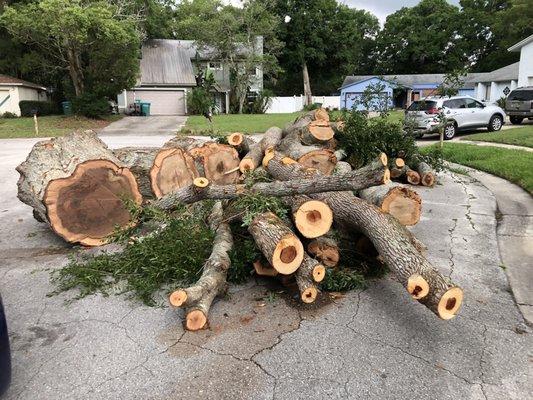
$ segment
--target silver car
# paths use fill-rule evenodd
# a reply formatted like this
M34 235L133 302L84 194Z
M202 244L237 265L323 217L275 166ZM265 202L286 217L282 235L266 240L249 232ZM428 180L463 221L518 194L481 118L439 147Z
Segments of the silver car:
M455 96L453 97L429 97L415 101L407 108L405 122L406 128L412 129L417 136L421 138L424 134L431 133L437 133L441 125L445 122L444 131L444 140L452 139L459 130L482 128L486 128L490 131L499 131L503 125L505 120L505 113L503 109L494 105L486 105L479 101L469 96Z

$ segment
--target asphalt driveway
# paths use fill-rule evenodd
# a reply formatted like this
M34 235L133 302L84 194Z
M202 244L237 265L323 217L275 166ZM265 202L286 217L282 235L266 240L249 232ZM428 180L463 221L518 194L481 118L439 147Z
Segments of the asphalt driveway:
M231 287L228 298L215 303L210 314L210 329L195 333L184 332L182 325L183 312L167 308L151 308L121 297L91 296L69 304L64 303L75 293L47 297L54 287L49 280L49 272L65 264L71 249L31 216L31 209L16 199L17 174L13 168L25 158L35 140L0 140L0 217L0 287L8 319L13 355L13 383L5 399L235 399L480 399L526 399L533 390L528 373L532 367L532 337L515 303L503 268L497 240L497 207L493 193L470 177L446 173L435 188L416 188L423 199L423 216L413 231L428 247L427 258L465 289L465 302L459 315L451 321L440 321L423 306L411 300L403 288L392 276L371 283L366 290L353 291L340 298L309 307L303 307L281 295L265 302L268 291L264 281L252 280L244 285ZM114 147L132 145L160 145L169 136L126 136L108 135L101 138Z
M126 116L120 120L113 122L99 132L102 135L108 136L113 135L143 135L147 136L158 135L174 134L180 130L185 124L187 117L185 116L160 116L138 117Z

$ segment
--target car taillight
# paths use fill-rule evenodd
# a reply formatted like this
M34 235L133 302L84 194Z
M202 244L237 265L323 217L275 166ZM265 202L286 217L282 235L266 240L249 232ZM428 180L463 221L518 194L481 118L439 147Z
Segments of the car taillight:
M426 113L429 114L438 114L439 112L437 108L431 108L427 110Z

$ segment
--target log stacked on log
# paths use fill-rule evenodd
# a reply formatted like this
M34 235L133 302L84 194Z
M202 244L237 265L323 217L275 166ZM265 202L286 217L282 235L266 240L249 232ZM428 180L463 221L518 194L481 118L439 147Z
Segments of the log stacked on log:
M252 264L257 275L294 280L303 303L313 303L320 293L318 285L325 277L327 268L335 268L342 262L338 239L342 236L342 244L383 260L412 297L444 319L453 318L462 303L462 291L430 264L421 252L421 243L404 227L419 222L422 200L412 188L390 182L390 178L411 180L413 176L428 186L434 185L434 174L426 164L420 162L414 172L400 157L390 161L384 153L369 164L355 171L342 159L347 155L336 149L335 132L343 128L342 123L331 124L326 110L319 109L304 114L283 129L272 127L259 140L237 132L227 136L228 145L180 137L173 138L161 148L122 148L113 153L93 134L73 135L37 144L26 161L20 167L19 197L33 208L37 217L50 223L53 229L68 240L90 245L102 243L115 225L125 226L133 222L120 200L126 194L139 205L142 193L146 198L154 198L152 205L169 212L179 206L209 199L216 201L208 222L215 236L211 255L205 264L202 276L195 285L173 291L169 300L173 306L186 308L186 329L200 330L208 325L208 313L215 297L225 292L233 239L229 224L231 218L226 214L242 196L279 196L287 208L290 218L283 219L269 210L258 212L249 219L248 231L263 256ZM268 181L249 182L250 171L264 168ZM61 230L66 223L73 233L69 236ZM247 176L245 183L240 183L241 173Z

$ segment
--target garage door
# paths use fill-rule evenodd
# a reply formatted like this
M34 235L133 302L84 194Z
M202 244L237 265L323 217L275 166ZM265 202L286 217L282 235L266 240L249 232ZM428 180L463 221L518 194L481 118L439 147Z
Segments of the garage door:
M152 91L136 91L136 98L151 103L151 107L150 111L151 115L185 115L185 95L184 91Z

